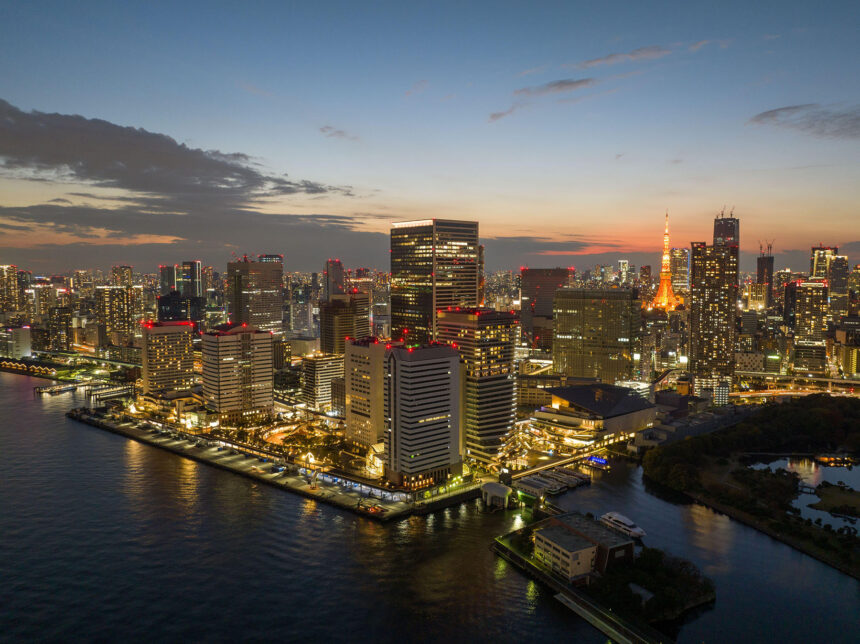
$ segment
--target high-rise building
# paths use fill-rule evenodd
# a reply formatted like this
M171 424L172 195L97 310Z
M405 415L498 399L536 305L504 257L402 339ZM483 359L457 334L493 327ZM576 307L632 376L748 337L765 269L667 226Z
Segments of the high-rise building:
M191 322L170 321L168 322L147 323L143 325L142 373L144 393L151 393L163 391L189 391L194 384L194 363L192 346L193 328Z
M345 435L347 440L360 446L367 447L383 442L385 427L384 402L384 387L386 376L386 351L400 342L381 342L376 338L366 337L348 341L345 350L343 374L345 382L345 412L346 424Z
M403 338L409 343L421 344L436 337L436 311L450 306L475 307L479 305L480 276L478 252L478 222L432 219L428 220L394 223L391 230L391 326L393 338Z
M838 247L825 247L821 245L811 248L809 280L824 280L828 278L830 263L833 257L838 254Z
M671 248L670 263L673 290L677 294L681 293L688 294L690 290L690 249L686 248Z
M667 311L672 311L676 309L681 302L676 296L673 290L672 274L671 269L671 256L668 211L665 217L665 226L663 242L663 250L661 264L660 281L657 292L652 300L650 304L651 308L660 309Z
M731 214L727 217L721 213L714 221L714 229L713 242L716 246L720 245L739 246L739 220Z
M715 383L731 377L734 371L735 324L738 296L738 246L725 244L709 246L704 242L694 242L691 246L691 269L690 332L691 344L690 369L694 379L694 386L697 392L703 387L715 387Z
M772 253L772 244L767 244L767 251L766 255L763 247L757 260L757 274L756 283L762 285L766 285L766 307L770 307L773 303L774 277L774 257Z
M643 301L649 301L653 292L653 280L651 266L649 265L644 265L640 267L639 276L639 286L640 296Z
M370 294L355 292L349 294L333 295L329 301L320 305L320 350L326 354L343 354L345 350L345 343L347 338L363 338L371 335L370 322Z
M206 405L218 414L222 424L237 425L252 424L268 418L273 410L273 334L242 324L225 324L202 335L203 394Z
M11 265L0 265L0 313L5 312L12 312L20 310L22 305L20 297L21 290L19 288L17 266Z
M847 315L849 310L849 265L847 256L841 255L834 255L830 262L828 276L829 297L830 315L832 319L837 320L840 316Z
M231 321L245 324L279 335L283 334L283 264L279 261L268 261L252 262L245 256L241 261L228 263L228 310ZM281 256L266 256L270 258Z
M316 353L302 357L302 399L311 409L324 410L330 407L332 400L332 379L344 378L344 355L328 355L320 353Z
M516 417L516 384L514 364L514 354L519 332L517 317L513 312L501 312L486 308L460 309L447 308L437 312L437 332L439 341L448 344L457 350L460 356L463 376L463 420L462 429L466 458L487 465L496 461L505 436L512 431Z
M113 266L111 270L111 284L114 286L120 286L129 288L133 286L133 267L129 266Z
M183 261L177 280L180 293L187 297L202 297L204 293L203 291L202 272L202 262L199 260Z
M29 326L17 327L8 327L4 325L0 327L0 356L10 357L19 360L32 354L32 331Z
M385 446L385 477L396 485L416 489L443 483L451 476L459 475L462 470L462 461L460 447L460 359L456 350L446 345L432 344L423 346L393 347L387 350L386 361L387 377L384 384Z
M525 340L531 347L548 350L552 349L553 323L553 301L557 290L569 286L570 268L557 268L535 269L523 267L521 271L521 314L522 332Z
M325 282L324 299L329 302L334 296L346 293L345 282L345 278L343 265L339 259L328 259L325 266Z
M640 336L641 316L640 312L641 304L636 289L596 289L568 288L556 292L554 307L553 369L562 375L600 379L604 383L614 384L617 380L634 380Z
M49 308L48 329L51 350L56 351L65 352L70 350L72 342L72 309L67 306L57 306Z
M797 284L795 311L795 318L794 331L795 339L801 342L822 342L827 327L828 307L828 287L825 281L808 281Z
M630 265L628 260L624 259L620 259L618 262L618 280L619 284L623 285L627 285L630 279Z
M178 267L175 265L159 265L159 294L163 296L175 291L178 291L178 277L177 279Z
M198 330L205 314L205 298L183 296L177 291L173 291L157 298L157 318L159 322L176 321L191 321Z
M118 345L126 344L131 338L133 333L133 313L130 293L131 289L123 286L97 286L96 291L96 309L98 321L104 330L103 340L105 344L109 342Z

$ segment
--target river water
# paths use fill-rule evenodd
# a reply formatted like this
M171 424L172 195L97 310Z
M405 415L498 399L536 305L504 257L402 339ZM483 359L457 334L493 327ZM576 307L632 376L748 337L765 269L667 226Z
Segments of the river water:
M64 418L64 411L83 402L75 393L34 399L31 387L46 382L0 372L0 640L165 640L406 641L605 641L604 637L561 605L548 592L489 552L491 538L523 524L518 511L486 513L476 501L435 514L383 525ZM680 626L679 641L856 641L860 612L860 583L711 510L658 497L644 488L639 467L617 462L610 472L596 474L593 486L568 493L557 501L566 508L599 513L615 509L633 518L649 533L646 542L692 560L717 582L717 602Z

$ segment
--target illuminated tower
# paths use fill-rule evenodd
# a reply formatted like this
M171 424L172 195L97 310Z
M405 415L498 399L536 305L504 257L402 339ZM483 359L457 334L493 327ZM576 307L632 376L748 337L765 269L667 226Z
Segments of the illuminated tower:
M672 281L671 256L668 217L667 211L665 222L664 241L659 285L658 290L651 303L651 308L655 308L662 309L666 311L672 311L676 309L680 303L673 290Z

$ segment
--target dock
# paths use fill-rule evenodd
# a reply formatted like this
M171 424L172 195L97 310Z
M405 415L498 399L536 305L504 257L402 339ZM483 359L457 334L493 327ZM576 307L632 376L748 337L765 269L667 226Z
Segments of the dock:
M226 445L224 440L184 434L182 432L140 428L135 423L109 420L101 417L86 408L70 410L66 415L78 421L172 453L276 487L382 522L401 519L413 515L422 515L480 497L480 482L422 501L404 499L405 495L353 481L337 474L309 469L250 446Z

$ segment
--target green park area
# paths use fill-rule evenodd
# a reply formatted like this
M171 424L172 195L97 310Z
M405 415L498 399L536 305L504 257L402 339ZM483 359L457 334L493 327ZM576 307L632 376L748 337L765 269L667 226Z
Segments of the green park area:
M791 402L764 407L759 413L731 427L650 450L643 459L644 474L648 479L678 491L748 524L853 576L860 578L860 543L856 528L845 526L838 528L801 518L799 509L791 505L799 492L800 477L784 470L754 469L747 465L759 455L769 458L779 455L814 455L824 453L837 453L853 456L860 454L860 399L822 395L805 396ZM847 514L845 508L856 508L858 493L844 489L833 490L820 485L817 492L821 500L815 508Z

